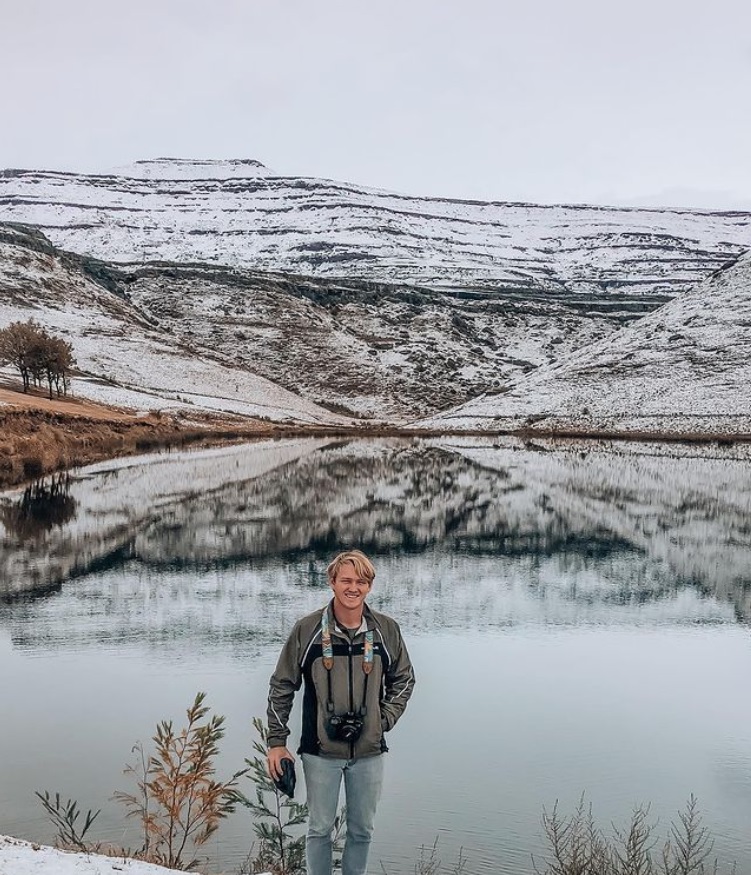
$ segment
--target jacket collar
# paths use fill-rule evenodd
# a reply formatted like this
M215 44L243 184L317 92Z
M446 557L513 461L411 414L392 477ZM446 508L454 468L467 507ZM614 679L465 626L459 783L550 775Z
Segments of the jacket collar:
M371 611L367 603L364 603L362 620L357 632L358 635L376 628L376 624ZM345 638L345 633L338 623L335 616L333 607L334 605L334 599L332 598L327 607L330 629Z

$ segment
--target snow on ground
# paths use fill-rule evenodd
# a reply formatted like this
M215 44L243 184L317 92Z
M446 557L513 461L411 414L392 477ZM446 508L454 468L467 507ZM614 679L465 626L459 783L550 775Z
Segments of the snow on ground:
M68 852L6 836L0 835L0 875L37 875L42 872L46 875L164 875L178 871L153 864L126 858L85 853Z
M171 870L164 867L125 858L103 856L92 854L65 852L46 846L31 843L10 837L0 835L0 875L36 875L41 872L47 875L163 875L177 870Z

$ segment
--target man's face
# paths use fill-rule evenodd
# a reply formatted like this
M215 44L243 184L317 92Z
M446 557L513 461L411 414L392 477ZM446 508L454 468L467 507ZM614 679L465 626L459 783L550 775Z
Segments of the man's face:
M353 564L348 562L341 565L335 578L330 584L334 594L335 603L347 610L356 610L360 609L371 588L371 583L359 576Z

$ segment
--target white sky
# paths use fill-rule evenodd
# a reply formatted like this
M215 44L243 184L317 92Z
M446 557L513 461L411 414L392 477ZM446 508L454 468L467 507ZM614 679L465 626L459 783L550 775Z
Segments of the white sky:
M255 157L281 174L329 177L407 193L501 200L672 203L751 207L751 1L733 0L283 0L0 0L0 167L102 171L145 157Z

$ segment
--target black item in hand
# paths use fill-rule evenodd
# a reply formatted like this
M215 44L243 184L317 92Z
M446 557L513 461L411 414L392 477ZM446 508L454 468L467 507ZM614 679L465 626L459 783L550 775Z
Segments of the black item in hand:
M289 798L293 798L296 784L296 776L294 763L292 759L286 757L279 762L282 773L281 778L275 780L274 783L277 789L288 796Z

